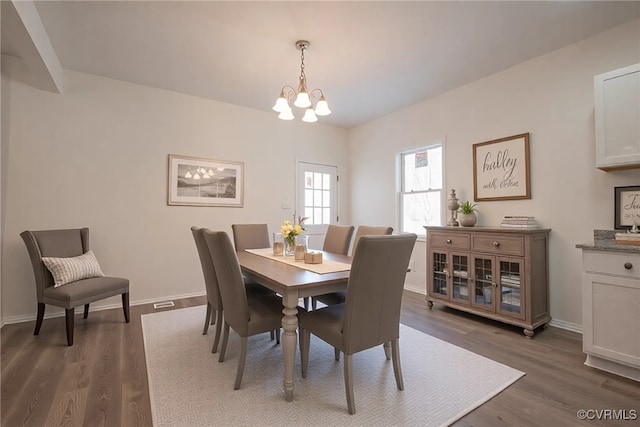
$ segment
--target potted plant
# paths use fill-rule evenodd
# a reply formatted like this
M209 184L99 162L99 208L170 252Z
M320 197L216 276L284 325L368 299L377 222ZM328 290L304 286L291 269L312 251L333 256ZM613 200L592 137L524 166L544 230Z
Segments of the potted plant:
M476 205L467 200L467 201L461 203L459 209L458 208L459 215L458 219L461 226L470 227L474 226L477 221L476 211L477 213Z

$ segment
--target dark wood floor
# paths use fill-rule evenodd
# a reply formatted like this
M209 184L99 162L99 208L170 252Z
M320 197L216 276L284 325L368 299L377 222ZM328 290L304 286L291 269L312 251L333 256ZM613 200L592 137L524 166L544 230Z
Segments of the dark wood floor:
M34 322L4 326L1 331L1 425L5 427L22 426L152 426L140 315L157 311L151 304L131 307L131 324L124 324L122 309L91 312L87 321L76 315L75 345L66 347L64 318L45 319L39 337L32 336ZM401 323L525 372L525 376L494 398L457 422L455 426L625 426L638 425L638 421L579 421L575 413L580 409L635 410L640 417L640 383L584 366L580 335L553 327L538 331L533 339L526 339L519 329L436 305L429 311L422 295L405 291ZM177 308L204 304L204 296L175 301ZM436 363L426 353L423 363Z

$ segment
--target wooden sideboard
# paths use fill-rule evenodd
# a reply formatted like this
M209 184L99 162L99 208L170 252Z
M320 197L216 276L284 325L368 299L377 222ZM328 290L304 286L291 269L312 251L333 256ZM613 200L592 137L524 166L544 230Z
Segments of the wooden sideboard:
M529 338L534 336L534 329L550 321L548 275L548 243L549 229L519 229L488 227L469 227L425 226L427 234L427 298L429 309L436 302L457 309L524 328L523 332Z

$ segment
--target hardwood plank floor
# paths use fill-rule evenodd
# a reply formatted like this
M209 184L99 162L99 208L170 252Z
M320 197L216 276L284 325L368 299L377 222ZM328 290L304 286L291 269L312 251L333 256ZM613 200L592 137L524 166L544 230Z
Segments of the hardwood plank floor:
M32 336L35 322L7 325L1 329L1 425L5 427L22 426L152 426L140 315L158 311L150 304L131 307L131 323L125 325L122 309L91 312L87 321L77 314L74 346L66 347L64 317L45 320L39 336ZM640 383L584 366L581 335L553 327L537 331L534 339L526 339L520 329L437 305L432 309L427 308L424 296L406 291L403 301L402 323L438 338L525 372L524 377L482 406L456 422L455 426L625 426L638 425L638 420L579 420L575 413L580 409L604 409L634 411L640 416ZM205 304L204 297L176 300L174 309ZM410 383L410 373L405 373L405 382ZM425 354L425 363L435 363Z

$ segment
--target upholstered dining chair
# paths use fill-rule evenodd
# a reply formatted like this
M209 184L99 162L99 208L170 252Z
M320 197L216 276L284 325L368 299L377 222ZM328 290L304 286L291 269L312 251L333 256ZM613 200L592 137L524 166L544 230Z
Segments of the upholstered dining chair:
M31 262L35 277L37 304L37 316L34 335L38 335L42 325L46 304L57 306L65 309L67 344L72 347L74 335L74 311L75 307L84 305L84 319L88 318L90 303L113 296L120 295L126 324L130 322L129 311L129 280L124 278L108 277L104 275L93 253L89 248L89 228L55 230L25 231L20 234L26 246Z
M378 226L371 226L361 225L356 228L353 240L353 244L351 245L352 251L352 256L357 245L359 238L365 235L390 235L394 232L392 227Z
M240 251L248 249L255 249L270 248L270 240L267 224L232 224L232 230L235 250ZM258 288L251 292L261 292L265 294L274 292L260 285L245 278L245 286L249 287Z
M236 253L229 237L225 232L205 230L203 234L212 257L220 292L222 303L225 308L224 317L224 333L219 356L219 362L223 362L228 342L230 327L240 336L240 353L234 387L235 391L240 388L243 375L247 352L248 337L262 333L280 329L281 324L283 307L281 298L274 294L253 298L247 298L240 267Z
M267 224L232 224L232 230L235 249L237 251L248 249L270 248L270 238Z
M380 345L384 345L387 360L393 358L393 367L398 390L404 389L399 353L399 324L403 290L408 264L417 237L414 233L401 235L367 236L361 237L356 248L349 277L347 298L344 304L332 305L312 311L299 313L301 364L302 377L306 378L309 359L310 335L313 334L344 354L344 375L348 412L354 415L355 407L352 367L352 354ZM391 355L387 346L390 341Z
M352 252L355 252L355 249L360 238L365 235L391 235L393 231L393 227L371 226L365 226L361 225L356 229L352 247L353 248ZM330 305L344 303L346 298L346 291L339 291L317 296L312 298L312 309L315 310L317 306L317 302L319 301L327 305Z
M220 295L219 286L210 252L204 237L204 232L209 230L205 228L200 228L193 226L191 229L199 257L204 277L207 301L207 307L203 331L203 335L208 334L209 325L216 323L216 329L211 352L216 354L221 335L223 314L223 305ZM252 298L272 294L273 292L263 287L256 284L249 284L245 287L247 298Z
M349 247L355 226L349 226L329 225L326 232L322 250L327 252L345 255L348 254Z

